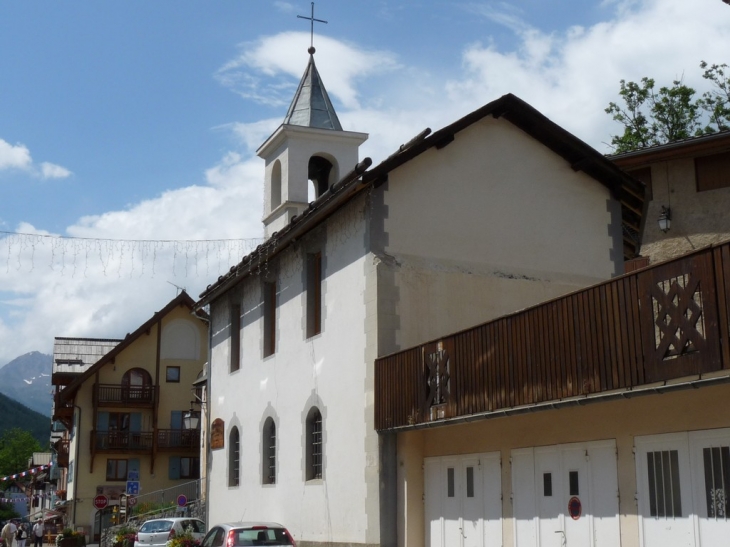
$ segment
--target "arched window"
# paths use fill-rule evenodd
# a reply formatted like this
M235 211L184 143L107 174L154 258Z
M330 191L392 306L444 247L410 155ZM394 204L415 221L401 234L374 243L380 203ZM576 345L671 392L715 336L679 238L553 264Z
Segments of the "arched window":
M308 413L306 421L306 480L322 479L323 475L323 466L322 417L318 407L313 407Z
M308 168L308 179L312 182L314 193L314 199L319 198L329 187L330 179L330 175L334 165L326 158L319 156L313 156L309 159Z
M230 433L229 438L229 475L228 486L239 486L240 480L240 435L237 427L233 427Z
M271 179L271 209L272 211L280 205L282 201L282 187L281 164L280 160L276 160L272 166Z
M262 470L263 484L276 484L276 426L273 418L269 417L265 421L263 429L262 450Z
M152 381L151 376L147 370L139 368L132 368L124 373L122 380L122 400L136 402L152 402Z

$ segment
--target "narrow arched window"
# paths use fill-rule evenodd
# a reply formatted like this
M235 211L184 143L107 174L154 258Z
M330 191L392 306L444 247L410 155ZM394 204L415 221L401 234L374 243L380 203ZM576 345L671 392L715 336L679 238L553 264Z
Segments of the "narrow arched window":
M277 159L272 166L271 179L271 209L272 211L282 204L282 185L281 162Z
M322 417L318 407L313 407L307 415L306 426L306 480L322 479L323 475L323 456Z
M330 180L330 176L333 166L331 162L325 158L320 156L312 156L309 161L308 166L308 179L311 181L315 199L320 197L329 188Z
M240 480L240 435L237 427L233 427L230 433L229 438L229 475L228 486L239 486Z
M273 418L269 417L265 422L263 427L262 458L263 471L262 475L264 484L276 484L276 426Z
M121 383L122 387L121 392L121 402L124 403L130 402L149 403L153 401L154 390L152 388L152 379L150 374L147 370L140 368L132 368L124 373Z

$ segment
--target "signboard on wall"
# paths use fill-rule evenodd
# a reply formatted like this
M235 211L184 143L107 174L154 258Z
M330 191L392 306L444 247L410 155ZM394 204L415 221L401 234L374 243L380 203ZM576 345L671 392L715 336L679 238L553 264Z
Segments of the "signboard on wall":
M212 450L220 449L224 448L225 429L225 425L222 419L218 418L213 421L211 425L210 444Z

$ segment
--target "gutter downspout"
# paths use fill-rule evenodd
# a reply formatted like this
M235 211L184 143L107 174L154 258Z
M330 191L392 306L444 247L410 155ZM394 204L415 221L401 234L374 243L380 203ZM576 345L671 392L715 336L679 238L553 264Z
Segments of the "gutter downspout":
M202 403L205 403L207 409L205 413L206 421L206 436L210 437L211 418L210 395L210 388L212 365L212 320L196 314L194 309L190 314L197 318L204 321L208 324L208 357L205 366L206 379L204 397L204 401L201 401L201 410L203 407ZM211 458L210 444L207 439L200 437L205 446L205 475L204 479L205 485L205 520L206 526L210 526L210 515L209 500L210 484L209 473Z
M77 495L78 476L79 460L80 433L81 416L82 410L80 406L75 404L72 406L78 410L78 423L74 423L74 428L75 430L74 435L78 437L76 440L76 446L74 460L74 479L73 477L74 492L73 501L74 499L73 512L73 518L71 524L75 530L76 514L78 500Z

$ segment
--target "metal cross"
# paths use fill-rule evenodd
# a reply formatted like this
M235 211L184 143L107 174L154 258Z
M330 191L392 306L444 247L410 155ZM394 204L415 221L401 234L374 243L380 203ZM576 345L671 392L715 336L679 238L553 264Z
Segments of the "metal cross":
M311 16L307 17L299 15L296 17L308 20L311 22L310 39L310 49L313 50L313 26L315 21L327 24L327 21L319 19L314 19L314 2L311 2Z

